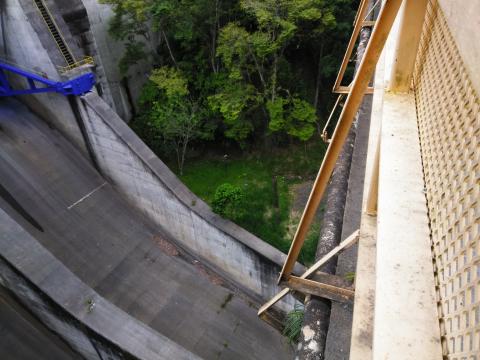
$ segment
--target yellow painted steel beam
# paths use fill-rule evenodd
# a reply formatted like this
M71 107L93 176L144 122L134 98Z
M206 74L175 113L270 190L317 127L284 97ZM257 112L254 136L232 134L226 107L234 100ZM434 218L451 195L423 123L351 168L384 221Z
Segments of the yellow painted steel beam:
M63 74L68 72L68 71L72 70L81 66L88 65L94 65L94 58L90 56L86 56L81 60L74 63L70 65L59 67L58 68L61 74L62 73Z
M331 111L326 123L322 131L321 137L322 139L325 143L329 143L330 141L330 139L328 137L327 129L334 114L341 101L344 96L344 94L340 94L337 98L337 99L332 110Z
M293 269L301 249L310 226L320 203L337 160L354 119L372 76L375 68L401 4L403 0L386 0L383 6L355 78L339 119L338 124L328 148L316 179L314 185L291 245L287 258L279 277L279 282L290 275Z

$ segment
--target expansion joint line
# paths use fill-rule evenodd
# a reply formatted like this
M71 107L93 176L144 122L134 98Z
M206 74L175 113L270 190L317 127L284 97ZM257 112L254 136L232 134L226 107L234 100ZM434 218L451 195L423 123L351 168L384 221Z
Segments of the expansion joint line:
M107 185L107 182L104 182L104 183L100 185L87 194L82 197L78 200L66 208L69 210L71 209L89 197L106 185Z

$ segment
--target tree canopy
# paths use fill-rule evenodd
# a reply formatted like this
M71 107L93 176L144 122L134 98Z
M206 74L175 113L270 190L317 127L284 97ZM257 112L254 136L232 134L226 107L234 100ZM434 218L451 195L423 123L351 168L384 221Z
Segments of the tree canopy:
M262 143L268 138L278 141L308 141L324 120L332 102L330 90L344 51L358 1L350 0L99 0L112 5L114 13L110 26L110 32L114 38L125 43L125 54L119 62L120 71L127 76L130 67L143 59L150 58L154 68L139 100L142 109L133 126L156 144L179 144L174 133L188 133L188 141L179 141L186 148L192 142L221 137L245 147L255 143ZM146 132L163 134L156 137Z

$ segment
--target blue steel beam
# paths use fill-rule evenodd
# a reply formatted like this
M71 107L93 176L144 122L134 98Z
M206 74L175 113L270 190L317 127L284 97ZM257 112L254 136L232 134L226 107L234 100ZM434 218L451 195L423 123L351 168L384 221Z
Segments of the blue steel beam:
M53 81L39 75L23 70L11 65L0 62L0 97L21 95L38 93L53 92L59 93L66 96L71 95L82 95L90 91L95 84L95 78L93 73L84 74L70 80L62 82ZM8 80L7 73L13 73L26 79L29 85L27 89L16 90L12 88Z

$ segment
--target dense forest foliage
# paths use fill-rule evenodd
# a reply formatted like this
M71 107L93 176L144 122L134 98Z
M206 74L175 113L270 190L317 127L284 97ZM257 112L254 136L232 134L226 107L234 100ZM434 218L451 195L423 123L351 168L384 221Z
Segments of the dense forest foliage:
M185 162L191 149L215 149L221 154L233 150L250 157L252 152L273 151L292 147L301 149L314 138L318 141L318 129L322 127L332 104L331 89L349 37L358 1L352 0L100 0L113 6L114 17L110 25L111 36L125 43L125 54L119 62L120 71L127 77L130 66L146 59L153 63L154 67L139 99L138 112L131 125L150 147L165 159L174 157L180 176L184 173ZM232 184L221 184L219 199L207 199L219 213L242 223L241 215L233 213L229 202L238 202L245 198ZM301 166L302 159L293 165ZM160 44L153 49L152 43ZM287 245L279 247L286 251ZM279 187L275 179L273 186ZM153 35L157 41L151 41Z
M126 44L125 56L120 60L120 69L125 75L130 65L151 56L155 67L140 99L141 113L136 120L135 128L157 148L174 149L177 154L179 167L182 172L186 153L191 142L224 138L235 142L244 149L256 143L273 146L295 139L302 141L310 139L324 118L331 101L330 88L339 65L356 7L354 0L102 0L113 5L115 16L110 26L111 34ZM160 39L160 46L154 49L149 48L150 38L154 32Z

